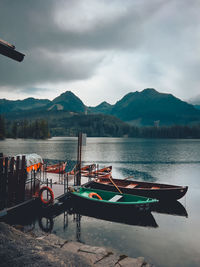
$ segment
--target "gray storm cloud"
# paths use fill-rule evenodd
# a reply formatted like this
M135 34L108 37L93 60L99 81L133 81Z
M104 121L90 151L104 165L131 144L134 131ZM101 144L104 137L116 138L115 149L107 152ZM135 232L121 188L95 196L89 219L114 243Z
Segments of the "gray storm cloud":
M124 84L134 89L138 86L145 87L155 85L166 90L168 89L186 96L189 89L194 95L200 83L198 71L200 63L199 43L200 39L200 33L199 29L200 23L198 12L200 5L198 0L186 1L171 0L167 1L162 0L108 1L73 1L55 0L41 1L21 0L17 1L4 0L0 1L0 38L15 44L18 50L26 54L24 62L18 64L0 55L0 87L3 91L7 86L13 90L20 87L22 90L47 83L55 84L61 82L68 82L94 79L95 75L97 80L92 83L101 86L100 79L96 74L107 77L107 83L115 84L116 93L123 84L123 78L125 79ZM118 87L111 79L119 79ZM106 86L104 82L101 87Z
M25 86L36 85L40 83L51 82L61 82L67 80L69 81L79 79L85 79L93 75L95 68L101 61L101 57L94 56L89 56L79 53L78 55L62 54L54 53L50 52L48 54L46 50L38 49L33 51L30 55L26 56L30 58L24 60L23 64L18 64L17 67L15 62L11 62L7 63L5 59L2 62L1 70L1 74L0 85L4 86L8 85L13 86ZM7 78L10 77L10 79Z

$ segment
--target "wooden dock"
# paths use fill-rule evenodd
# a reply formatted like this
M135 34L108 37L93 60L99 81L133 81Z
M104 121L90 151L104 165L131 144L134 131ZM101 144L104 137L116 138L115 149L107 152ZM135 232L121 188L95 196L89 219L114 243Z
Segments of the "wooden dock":
M11 206L19 204L24 201L25 201L25 185L27 177L27 175L25 167L25 156L21 157L23 158L17 157L16 159L13 157L10 158L6 157L0 157L0 210L4 210L2 209L13 207Z
M80 176L81 174L75 176L73 175L50 173L44 172L44 168L40 167L31 169L27 167L26 156L24 155L19 156L15 157L3 157L3 153L0 153L0 219L10 214L16 214L19 212L25 212L25 209L29 208L38 207L38 205L42 205L38 197L39 190L44 186L48 186L53 190L54 196L54 202L50 206L54 209L63 204L63 202L67 195L69 187L73 187L75 185L80 185L88 181L88 178Z

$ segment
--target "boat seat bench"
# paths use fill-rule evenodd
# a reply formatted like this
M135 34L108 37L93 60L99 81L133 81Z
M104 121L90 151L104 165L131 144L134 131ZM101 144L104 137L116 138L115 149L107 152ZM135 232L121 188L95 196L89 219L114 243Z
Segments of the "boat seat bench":
M128 188L134 188L139 184L130 184L124 187Z
M124 196L121 195L116 195L114 196L110 199L108 200L112 202L117 202L119 200Z

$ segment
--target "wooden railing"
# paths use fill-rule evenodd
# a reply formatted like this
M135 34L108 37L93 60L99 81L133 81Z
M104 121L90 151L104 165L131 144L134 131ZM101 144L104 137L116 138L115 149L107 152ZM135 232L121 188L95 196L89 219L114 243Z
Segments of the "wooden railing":
M11 157L0 157L0 210L15 205L24 201L25 199L25 185L27 177L26 166L26 160L24 155L20 159L19 155L17 158Z

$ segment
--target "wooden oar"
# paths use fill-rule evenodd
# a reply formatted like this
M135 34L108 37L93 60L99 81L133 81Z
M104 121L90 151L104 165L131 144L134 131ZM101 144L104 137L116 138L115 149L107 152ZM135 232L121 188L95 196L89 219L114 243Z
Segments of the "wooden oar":
M116 184L114 182L110 176L109 178L110 180L119 192L121 194L123 194Z
M133 178L133 176L130 176L125 178L122 180L126 180L132 178Z

